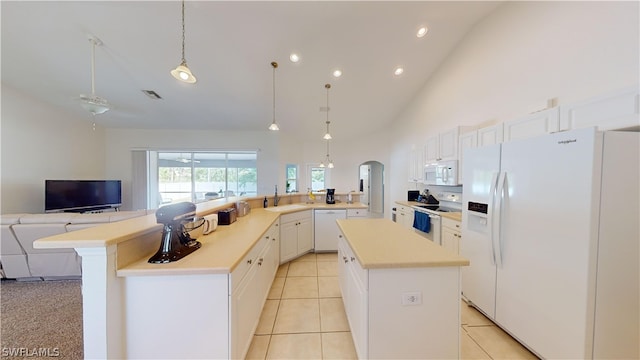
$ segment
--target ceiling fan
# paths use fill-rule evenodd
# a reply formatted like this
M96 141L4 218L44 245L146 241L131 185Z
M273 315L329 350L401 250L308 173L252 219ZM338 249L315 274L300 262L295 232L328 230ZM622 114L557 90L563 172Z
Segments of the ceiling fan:
M91 95L80 94L80 104L84 109L88 111L95 116L96 115L101 114L111 109L107 100L95 94L95 48L102 45L102 41L96 37L90 35L88 41L91 43Z

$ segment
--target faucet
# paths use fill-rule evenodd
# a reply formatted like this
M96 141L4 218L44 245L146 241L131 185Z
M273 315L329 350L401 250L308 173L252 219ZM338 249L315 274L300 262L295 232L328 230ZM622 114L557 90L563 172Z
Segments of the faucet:
M274 202L274 206L277 206L280 198L279 198L277 190L277 185L275 185L275 189Z

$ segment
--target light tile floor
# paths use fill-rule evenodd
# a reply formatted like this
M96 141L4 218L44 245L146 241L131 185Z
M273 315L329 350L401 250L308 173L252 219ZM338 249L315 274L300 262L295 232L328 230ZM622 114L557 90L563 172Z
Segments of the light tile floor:
M280 266L263 309L257 329L246 359L357 359L343 304L337 278L337 253L322 254L308 254L298 259ZM461 351L463 359L535 359L537 358L476 310L461 301Z

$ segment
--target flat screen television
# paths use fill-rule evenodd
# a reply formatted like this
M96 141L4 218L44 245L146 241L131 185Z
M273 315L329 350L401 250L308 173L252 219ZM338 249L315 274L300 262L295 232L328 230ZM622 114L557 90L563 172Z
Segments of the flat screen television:
M121 180L45 180L45 212L78 212L91 211L117 207L121 206Z

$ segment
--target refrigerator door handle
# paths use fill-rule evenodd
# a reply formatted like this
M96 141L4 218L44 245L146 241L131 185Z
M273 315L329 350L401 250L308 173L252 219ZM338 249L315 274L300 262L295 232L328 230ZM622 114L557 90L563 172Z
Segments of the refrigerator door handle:
M489 225L488 228L488 237L491 242L491 264L495 266L496 265L496 261L494 245L494 220L497 216L496 211L497 183L500 173L493 173L490 188L490 194L491 198L490 209L487 220Z
M497 203L494 209L493 225L497 228L493 229L492 246L495 262L498 267L502 267L502 258L501 254L502 240L502 227L501 227L503 212L505 198L505 194L506 172L501 172L499 178L498 178L496 194Z

